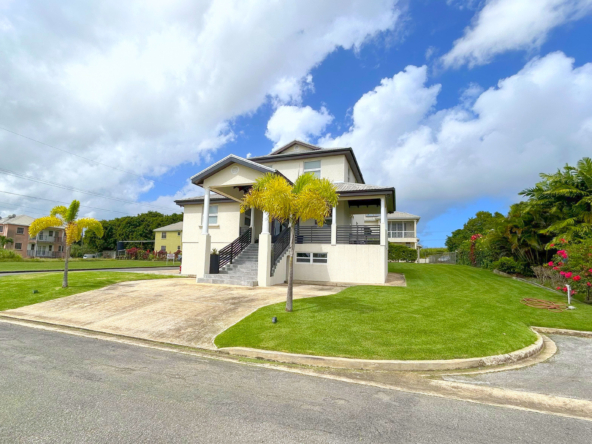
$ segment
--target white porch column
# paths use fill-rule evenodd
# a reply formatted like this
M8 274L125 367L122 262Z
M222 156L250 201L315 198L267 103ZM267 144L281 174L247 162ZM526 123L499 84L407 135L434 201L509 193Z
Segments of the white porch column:
M251 243L252 245L255 241L255 208L252 207L251 210L250 222L251 234Z
M259 237L258 262L258 285L263 287L270 286L271 282L270 271L271 273L271 235L269 231L269 213L263 211L262 227L262 231Z
M387 245L388 240L387 235L388 220L387 219L386 199L383 195L381 198L381 212L380 235L380 245Z
M333 207L332 208L332 215L331 236L331 245L336 245L337 235L337 217L336 206L335 206Z
M202 226L202 234L206 235L207 234L209 233L209 220L210 198L210 191L209 187L205 187L204 205L203 209Z
M211 242L211 238L209 232L209 217L210 195L210 188L206 186L205 191L204 204L202 218L202 233L199 238L198 247L196 278L203 278L205 274L209 273L210 264Z

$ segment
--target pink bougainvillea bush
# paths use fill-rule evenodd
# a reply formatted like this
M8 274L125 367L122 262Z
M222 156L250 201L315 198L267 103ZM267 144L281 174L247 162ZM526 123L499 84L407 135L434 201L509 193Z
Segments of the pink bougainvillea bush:
M550 277L556 289L560 291L567 292L567 284L572 288L572 294L580 294L585 295L586 302L592 302L592 239L588 239L581 242L573 243L569 243L564 239L560 239L560 245L551 244L548 248L555 248L559 247L553 260L546 264L547 272L551 273Z

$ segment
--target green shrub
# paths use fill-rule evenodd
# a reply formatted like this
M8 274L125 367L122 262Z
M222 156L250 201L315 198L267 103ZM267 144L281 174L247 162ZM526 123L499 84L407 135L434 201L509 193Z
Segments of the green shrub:
M389 243L388 249L388 259L392 261L396 261L415 262L417 259L417 250L407 247L403 245L398 245L393 243Z
M92 249L85 245L72 244L71 246L70 255L71 258L81 258L86 254L96 254L96 250Z
M515 274L520 272L520 266L513 258L507 257L503 257L493 263L493 268L508 274Z
M12 262L17 261L22 261L24 260L21 256L10 250L0 249L0 261Z

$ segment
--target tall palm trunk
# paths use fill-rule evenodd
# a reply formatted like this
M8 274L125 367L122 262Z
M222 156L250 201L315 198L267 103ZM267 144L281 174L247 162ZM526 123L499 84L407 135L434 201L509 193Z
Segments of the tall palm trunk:
M67 288L68 286L68 270L69 262L70 250L71 246L67 244L66 249L64 272L62 288Z
M286 312L292 312L293 306L293 273L295 250L295 225L292 221L290 224L290 249L288 259L288 287L287 291Z

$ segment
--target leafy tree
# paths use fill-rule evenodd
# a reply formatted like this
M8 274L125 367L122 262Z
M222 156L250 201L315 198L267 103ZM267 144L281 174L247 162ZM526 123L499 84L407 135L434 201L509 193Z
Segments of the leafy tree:
M12 244L14 243L13 239L2 235L0 235L0 248L4 249L7 244Z
M92 232L86 232L84 238L84 244L92 250L100 252L106 250L115 250L117 245L117 240L154 240L154 234L153 230L157 228L179 222L183 221L183 214L175 213L171 215L164 215L158 212L152 211L134 216L129 216L108 220L102 220L101 223L104 228L104 237L99 237ZM141 244L139 244L126 244L127 249Z
M476 213L475 217L469 219L464 225L462 229L458 229L452 232L450 236L447 237L445 244L449 251L455 251L459 250L463 242L470 240L471 236L478 234L486 235L497 226L500 222L504 220L504 217L501 213L497 212L493 214L487 211L480 211Z
M327 179L320 179L310 172L299 176L292 186L284 177L269 173L259 178L248 193L244 197L241 206L241 213L251 208L255 208L268 213L270 217L281 222L289 221L290 231L290 244L288 256L289 267L286 312L292 312L293 286L293 271L295 244L295 232L294 227L299 220L315 219L320 227L324 224L325 218L331 213L331 208L337 205L338 197L335 186Z
M49 216L35 219L29 227L30 236L34 237L41 231L48 228L65 226L66 245L64 274L62 288L68 288L68 266L71 246L73 242L80 240L85 229L93 232L100 238L103 234L103 228L100 222L92 218L85 218L77 219L80 205L79 201L73 200L68 208L64 206L57 206L52 209Z
M575 167L567 165L553 174L541 174L542 181L538 183L532 188L527 189L518 194L528 197L526 210L535 213L547 213L550 217L550 225L540 230L542 234L554 236L552 241L556 243L559 239L576 240L583 239L592 235L592 159L587 157L580 160Z

